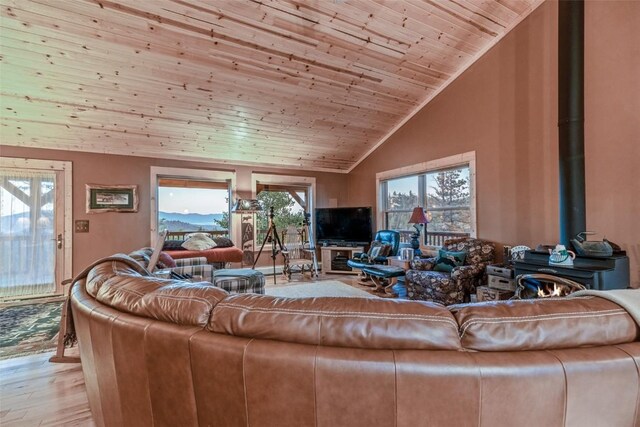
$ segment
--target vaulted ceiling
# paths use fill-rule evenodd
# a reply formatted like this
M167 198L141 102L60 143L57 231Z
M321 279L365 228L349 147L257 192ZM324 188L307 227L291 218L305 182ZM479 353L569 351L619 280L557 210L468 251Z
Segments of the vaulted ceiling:
M237 164L258 164L319 170L348 171L535 8L542 0L16 0L0 0L1 143L7 145L169 158L209 160Z

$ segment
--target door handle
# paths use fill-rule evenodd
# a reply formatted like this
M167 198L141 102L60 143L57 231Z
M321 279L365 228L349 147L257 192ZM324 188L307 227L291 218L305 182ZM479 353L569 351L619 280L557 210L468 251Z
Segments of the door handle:
M62 249L63 245L63 239L62 234L58 234L56 239L57 247L58 249Z

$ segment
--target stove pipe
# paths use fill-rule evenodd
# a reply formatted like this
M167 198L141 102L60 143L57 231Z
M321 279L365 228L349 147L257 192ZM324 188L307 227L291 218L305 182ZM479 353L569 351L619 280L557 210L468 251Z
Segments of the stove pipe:
M558 2L559 13L558 28L558 95L559 161L560 242L569 248L570 239L579 233L586 230L585 199L584 125L584 4L582 0L567 0Z

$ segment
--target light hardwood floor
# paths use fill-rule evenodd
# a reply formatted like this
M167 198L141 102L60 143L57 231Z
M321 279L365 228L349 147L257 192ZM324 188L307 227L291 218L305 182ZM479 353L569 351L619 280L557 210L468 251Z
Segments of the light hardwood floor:
M21 426L94 426L86 395L83 375L80 364L53 364L47 360L54 354L51 352L0 361L0 425L4 427Z
M0 361L0 427L26 426L94 426L86 395L84 380L80 364L55 364L47 361L54 353L44 353ZM370 288L357 284L356 276L351 275L321 274L318 280L338 280L357 288L373 292ZM281 275L277 275L277 286L313 282L308 277L304 278L297 274L290 283ZM67 355L77 355L77 347L67 350ZM272 277L268 276L266 287L274 286Z

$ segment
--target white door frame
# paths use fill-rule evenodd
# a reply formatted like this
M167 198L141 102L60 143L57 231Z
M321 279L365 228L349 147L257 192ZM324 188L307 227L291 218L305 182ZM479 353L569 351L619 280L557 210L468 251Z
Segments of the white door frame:
M58 225L62 225L63 245L62 259L58 255L58 251L56 250L56 274L55 278L56 294L62 294L62 281L73 277L72 266L73 245L72 210L72 161L67 161L47 160L23 158L14 158L2 157L0 160L0 167L7 168L41 170L60 172L56 178L56 208L60 200L63 205L63 212L55 212L59 215L56 220L56 231L60 230ZM62 182L58 182L58 177L62 177ZM61 222L59 217L61 213L63 217Z

